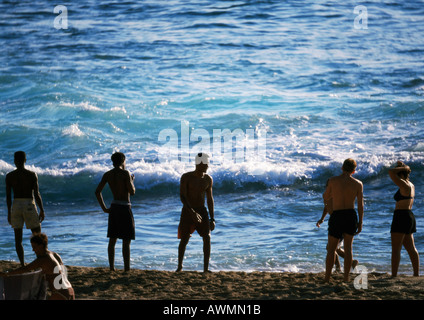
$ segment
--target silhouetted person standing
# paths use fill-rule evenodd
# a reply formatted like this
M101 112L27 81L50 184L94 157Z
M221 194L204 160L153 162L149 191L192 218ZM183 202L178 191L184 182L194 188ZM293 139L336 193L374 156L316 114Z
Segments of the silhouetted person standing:
M178 237L180 241L178 253L178 265L177 272L182 270L183 261L185 250L192 233L196 230L203 239L204 263L204 272L208 272L211 247L211 242L210 231L215 229L214 210L214 203L212 191L213 181L212 177L206 174L208 167L208 155L204 153L198 153L195 159L196 166L194 171L188 172L182 175L180 183L180 199L183 204L178 231ZM205 197L207 201L208 211L205 206ZM209 209L210 221L208 216Z
M114 271L115 244L118 238L123 240L122 251L124 262L124 271L130 271L130 241L135 239L135 224L131 208L130 195L135 195L134 176L130 175L129 171L125 169L125 156L122 152L117 152L112 155L111 159L113 163L114 168L104 174L95 192L98 201L103 211L109 214L108 223L108 230L107 237L109 237L108 254L110 270ZM113 200L109 209L106 207L101 193L107 182L113 194Z
M396 204L391 227L392 259L391 257L392 267L392 277L396 277L398 272L401 256L402 245L407 250L413 267L413 276L419 276L419 254L415 246L413 233L416 233L416 220L412 211L415 195L415 187L409 178L411 171L410 167L406 165L402 162L398 160L396 167L389 169L389 175L392 180L399 188L394 197Z
M24 222L27 229L31 229L33 234L41 233L41 223L44 219L45 215L41 196L39 190L38 179L37 174L25 168L26 158L25 152L21 151L17 151L14 155L14 162L17 169L11 172L6 175L6 193L8 213L8 220L15 232L15 246L18 257L22 266L24 266L24 250L22 245L23 229ZM40 212L38 215L36 204L38 205ZM12 199L12 192L13 194L13 202Z
M325 204L332 198L333 211L330 217L328 225L328 239L326 265L325 282L329 282L333 266L335 262L335 253L340 240L343 239L345 252L344 263L344 281L348 282L350 270L352 265L352 247L354 235L359 234L362 230L363 216L364 212L363 191L363 186L362 182L352 177L355 172L357 166L355 160L351 159L346 159L343 164L342 169L342 174L338 176L333 177L328 180L328 184L323 196ZM355 210L355 201L357 201L358 215Z

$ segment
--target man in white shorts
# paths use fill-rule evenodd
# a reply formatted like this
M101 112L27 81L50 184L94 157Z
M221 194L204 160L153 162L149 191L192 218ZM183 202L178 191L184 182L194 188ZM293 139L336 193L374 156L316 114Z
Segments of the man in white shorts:
M33 234L41 233L41 223L45 217L41 196L39 192L37 173L25 169L26 155L24 151L17 151L14 155L14 161L17 169L11 172L6 175L6 191L8 214L8 221L14 229L15 235L15 246L21 265L24 266L24 250L22 245L23 225L25 224L27 229L31 229ZM40 214L38 215L36 203L40 209ZM13 205L12 202L12 191L13 193Z

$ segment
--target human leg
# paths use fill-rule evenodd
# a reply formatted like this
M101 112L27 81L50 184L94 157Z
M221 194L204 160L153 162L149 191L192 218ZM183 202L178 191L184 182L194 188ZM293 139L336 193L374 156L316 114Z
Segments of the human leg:
M16 228L14 229L15 237L15 248L20 262L21 266L24 266L24 251L22 243L23 233L23 229L21 228Z
M353 254L352 249L353 240L354 236L349 234L345 233L343 234L344 242L344 281L346 282L349 280L349 276L352 265L352 258Z
M415 276L419 276L419 254L415 246L413 234L408 234L404 236L403 245L407 251L411 261L413 268L413 275Z
M341 270L340 259L339 257L344 258L344 252L341 246L342 241L340 241L337 247L335 255L335 266L337 271L339 271Z
M115 251L115 247L117 239L118 238L109 238L108 252L108 256L110 268L111 271L115 271L114 265Z
M406 234L396 232L392 232L391 235L392 254L391 259L392 277L396 277L397 275L399 265L401 256L401 251L403 242L405 235Z
M329 282L331 274L332 269L335 262L335 254L339 240L339 239L330 235L328 235L327 253L326 258L326 268L324 282Z
M335 269L336 271L340 271L341 269L339 256L337 251L336 249L335 258Z
M338 248L336 251L337 256L336 259L336 263L337 265L337 261L338 257L340 257L344 259L345 255L344 250L342 248ZM355 259L354 260L352 256L352 269L355 269L356 267L359 263L359 261ZM340 270L340 266L339 264L339 268Z
M203 237L203 243L204 261L204 272L209 272L209 264L211 248L211 238L209 234Z
M123 239L122 250L123 257L124 261L124 271L129 271L130 269L130 247L131 239Z
M186 248L190 238L190 236L186 236L181 238L178 250L178 266L176 271L179 272L182 270L183 261Z

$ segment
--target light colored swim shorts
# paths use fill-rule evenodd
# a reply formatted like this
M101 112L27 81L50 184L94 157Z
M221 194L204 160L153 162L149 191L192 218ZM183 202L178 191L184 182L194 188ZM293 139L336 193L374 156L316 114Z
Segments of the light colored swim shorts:
M32 229L40 227L40 222L36 205L34 199L19 198L13 200L11 212L11 222L12 228L16 228L19 229L23 228L24 221L27 229Z

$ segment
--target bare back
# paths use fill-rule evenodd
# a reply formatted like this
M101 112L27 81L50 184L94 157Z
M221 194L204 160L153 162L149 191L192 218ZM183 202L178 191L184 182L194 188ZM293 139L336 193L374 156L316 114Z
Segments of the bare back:
M355 200L359 201L358 202L358 209L359 211L363 210L363 183L347 174L342 174L342 175L330 178L328 182L327 188L324 194L324 199L327 200L332 199L333 211L348 209L355 209Z
M37 176L35 173L24 168L19 168L7 174L6 179L6 183L7 187L13 191L13 198L33 198L34 194L34 191L38 192L38 181Z
M107 182L113 194L114 200L125 201L130 202L130 195L134 194L134 189L129 172L126 170L118 168L115 168L105 173L104 178L106 183Z

